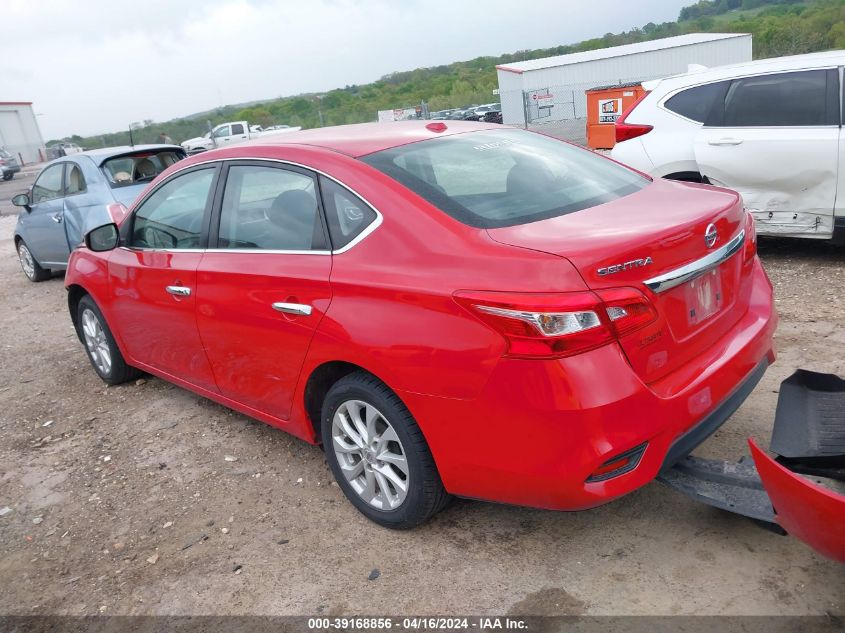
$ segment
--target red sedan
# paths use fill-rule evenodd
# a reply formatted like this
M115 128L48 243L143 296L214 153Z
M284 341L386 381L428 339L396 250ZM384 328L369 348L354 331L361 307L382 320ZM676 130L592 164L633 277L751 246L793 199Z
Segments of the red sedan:
M293 133L206 153L182 161L157 177L120 224L97 228L72 255L66 277L71 317L98 375L112 385L148 372L314 443L321 443L342 491L359 510L375 522L398 529L417 525L441 509L452 495L560 510L585 509L610 501L649 482L711 434L741 404L773 359L773 289L756 255L755 227L736 192L707 186L654 180L598 155L545 136L490 124L412 122L348 126Z

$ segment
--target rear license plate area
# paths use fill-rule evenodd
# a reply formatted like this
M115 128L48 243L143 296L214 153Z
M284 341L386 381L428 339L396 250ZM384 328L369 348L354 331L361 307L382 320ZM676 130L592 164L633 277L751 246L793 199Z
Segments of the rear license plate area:
M685 284L685 297L687 322L690 327L697 326L719 312L724 304L724 295L722 290L721 275L718 267Z

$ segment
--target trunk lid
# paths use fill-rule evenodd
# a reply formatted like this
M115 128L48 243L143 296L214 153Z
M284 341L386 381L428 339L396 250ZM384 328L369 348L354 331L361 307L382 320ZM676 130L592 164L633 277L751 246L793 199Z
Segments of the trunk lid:
M491 237L499 242L561 256L573 263L590 289L633 287L643 292L653 303L659 315L655 322L622 338L620 343L632 367L645 382L652 383L688 363L723 337L747 310L750 294L750 268L743 264L742 249L707 273L668 289L656 292L648 288L643 282L672 272L718 251L745 228L745 215L740 197L732 191L659 179L638 192L596 207L533 223L487 230ZM712 223L719 235L711 247L705 241L705 234Z

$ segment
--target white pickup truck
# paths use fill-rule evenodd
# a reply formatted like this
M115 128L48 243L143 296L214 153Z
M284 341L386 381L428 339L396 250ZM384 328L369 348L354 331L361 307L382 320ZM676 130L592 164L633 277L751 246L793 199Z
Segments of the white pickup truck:
M302 127L278 126L272 126L272 129L266 130L257 125L250 126L247 121L225 122L216 126L205 136L189 139L181 143L182 147L189 155L241 142L263 136L267 136L297 131Z

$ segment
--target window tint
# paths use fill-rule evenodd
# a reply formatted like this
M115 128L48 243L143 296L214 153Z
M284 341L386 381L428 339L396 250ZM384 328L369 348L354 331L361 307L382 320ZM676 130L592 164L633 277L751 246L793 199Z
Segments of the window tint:
M314 179L310 176L281 168L251 165L236 165L229 168L221 211L218 244L220 248L281 250L308 250L325 248L325 240L318 210Z
M542 135L518 130L497 130L462 134L410 144L365 156L363 160L401 183L449 215L468 225L483 228L512 226L572 213L626 196L646 186L650 181L636 173L590 152Z
M828 120L827 113L828 109L827 70L818 70L757 76L733 80L725 98L723 126L732 127L773 126L805 126L826 125Z
M375 211L354 194L339 184L325 177L320 177L320 183L329 231L333 249L339 249L344 247L357 237L362 231L377 218Z
M231 129L232 135L239 135L244 134L244 128L243 124L237 123L239 124L232 124Z
M170 249L199 248L204 216L215 172L215 168L206 168L178 176L167 182L156 190L138 209L134 215L130 244L135 247L147 248Z
M86 184L80 167L76 164L68 164L66 172L66 184L65 189L66 195L72 195L86 191Z
M64 163L54 165L50 166L44 170L33 185L32 192L32 203L37 203L58 198L62 196L62 178Z
M719 82L693 87L676 94L666 101L664 105L669 110L694 121L701 123L705 121L714 101L723 94L727 82Z

